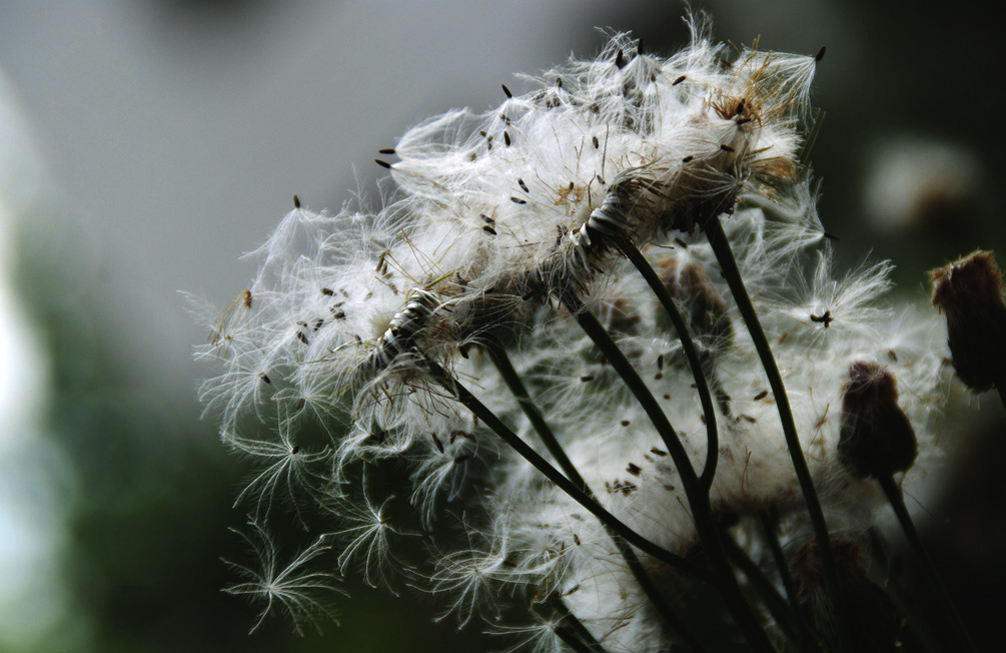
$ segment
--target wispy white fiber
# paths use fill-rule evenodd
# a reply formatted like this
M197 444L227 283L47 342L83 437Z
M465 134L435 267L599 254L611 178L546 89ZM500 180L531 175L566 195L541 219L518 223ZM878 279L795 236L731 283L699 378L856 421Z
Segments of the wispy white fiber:
M242 494L261 531L287 493L312 529L324 532L337 557L320 576L299 571L323 552L317 545L279 572L271 539L259 546L266 570L230 591L255 595L301 619L319 612L313 593L335 571L360 570L371 585L394 585L395 570L406 569L409 583L433 592L460 625L482 618L536 651L563 651L547 609L539 623L511 626L497 621L510 600L540 606L556 595L608 651L664 651L674 641L611 539L595 518L504 445L436 380L432 365L445 368L543 456L550 457L484 350L504 349L567 454L603 507L651 542L684 556L700 543L678 469L647 415L563 303L574 295L602 322L672 422L695 469L717 455L711 506L743 528L761 509L776 509L793 539L810 537L802 498L764 371L701 227L721 219L785 380L800 439L827 515L838 528L859 530L871 524L881 497L871 481L851 477L837 457L842 401L850 363L874 361L898 377L902 408L912 421L923 451L913 475L932 462L933 421L945 395L936 316L924 318L879 299L890 287L891 264L870 262L846 272L835 270L831 239L818 215L810 169L800 156L817 58L748 48L737 51L710 42L707 27L695 19L692 44L667 59L643 51L629 34L614 33L596 58L570 61L530 78L489 111L454 110L414 126L382 160L394 185L373 210L352 202L333 215L314 212L299 201L267 241L251 253L260 271L219 317L206 319L211 335L198 356L217 362L218 374L201 385L200 395L232 447L261 459L260 470ZM680 341L655 295L623 257L618 243L639 247L683 312L715 395L718 448L709 452L705 418ZM675 573L643 556L667 596L676 596ZM323 444L298 448L298 430L314 434Z

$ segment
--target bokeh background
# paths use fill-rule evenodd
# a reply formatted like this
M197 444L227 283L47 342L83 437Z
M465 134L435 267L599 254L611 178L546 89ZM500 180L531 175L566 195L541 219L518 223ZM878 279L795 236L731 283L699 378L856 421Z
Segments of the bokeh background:
M372 159L415 122L453 107L490 108L502 100L501 83L522 89L513 72L536 72L575 54L592 56L605 41L595 26L634 31L651 51L670 52L687 40L683 3L593 0L294 2L259 0L0 0L0 652L399 651L489 650L500 645L472 626L459 633L450 622L432 623L438 606L418 594L395 597L351 585L352 598L339 603L342 625L299 639L281 619L248 636L256 611L218 590L235 579L219 558L246 559L239 542L226 528L243 524L243 511L230 507L247 469L219 445L213 424L200 421L194 387L206 371L191 361L192 347L208 336L187 313L181 290L225 304L246 286L254 268L239 257L262 242L297 195L312 209L336 209L358 189L367 195L383 172ZM1006 229L995 201L1003 190L1001 108L1006 105L995 22L973 10L926 1L896 7L860 0L703 0L692 4L714 14L717 38L746 44L761 35L761 48L812 54L827 45L813 100L828 112L812 158L822 185L821 215L845 264L868 256L895 260L899 292L925 302L925 270L980 246L1006 255ZM914 508L977 639L995 635L1006 573L1006 528L998 470L1006 456L1002 413L993 395L970 401L968 418L943 438L953 452L936 490Z

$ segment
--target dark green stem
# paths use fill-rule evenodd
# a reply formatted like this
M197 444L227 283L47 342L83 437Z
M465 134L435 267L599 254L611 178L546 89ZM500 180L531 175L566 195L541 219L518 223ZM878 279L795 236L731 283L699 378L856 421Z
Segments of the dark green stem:
M936 638L930 627L928 620L923 617L918 608L916 600L902 586L899 579L892 568L891 562L887 554L887 546L880 533L876 527L869 527L867 535L867 539L871 548L871 565L878 565L876 576L885 580L883 587L894 603L905 620L907 629L926 653L942 653L943 649L938 643Z
M707 455L704 468L700 478L700 483L707 493L711 488L715 474L718 458L718 435L715 412L711 395L699 355L682 316L674 300L652 267L638 249L630 243L623 240L619 245L620 249L641 274L657 297L671 321L677 333L691 370L701 402L707 431Z
M710 219L703 226L704 230L757 351L775 399L782 427L798 482L803 494L817 543L827 593L835 611L841 647L847 653L853 653L850 633L853 626L849 618L849 611L839 591L839 580L826 521L803 454L785 387L769 344L747 291L719 219Z
M777 535L775 520L767 509L759 511L758 515L765 540L768 544L790 604L791 610L795 617L797 642L799 650L807 650L809 640L800 608L797 588L790 570L789 564Z
M553 632L568 646L576 653L594 653L587 643L581 640L576 634L572 626L564 622L560 622L559 624L553 627Z
M797 624L786 601L761 569L733 539L727 533L723 533L724 547L728 557L741 571L745 575L754 591L759 595L768 611L791 642L798 643L798 629Z
M955 638L954 650L964 650L973 651L977 650L948 592L941 579L937 568L920 538L905 504L901 489L890 475L878 480L893 509L910 545L923 564L924 574L928 581L953 629Z
M496 367L508 388L512 393L537 434L549 452L569 479L579 486L583 488L585 493L593 499L593 495L578 470L567 455L537 406L531 398L520 376L515 369L505 351L497 347L488 347L486 351Z
M531 398L520 376L516 371L504 350L493 347L486 350L488 354L528 419L544 444L569 479L583 490L590 499L596 502L596 498L564 450L538 408ZM703 650L697 639L689 632L684 623L672 611L635 553L622 536L607 526L606 529L636 580L657 611L688 646L697 651Z
M569 292L562 300L587 335L599 349L618 374L644 410L656 429L673 460L690 504L708 504L708 495L699 484L694 468L679 437L649 389L603 326L578 298ZM709 524L714 524L710 513ZM693 515L694 520L698 521L699 515ZM699 500L705 496L704 502Z
M443 387L507 444L547 478L602 522L637 548L656 559L704 581L712 582L712 578L708 572L650 541L619 520L586 494L585 488L574 483L549 463L507 426L466 388L438 364L427 358L426 365L433 379Z
M577 639L585 645L585 649L591 653L606 653L603 647L581 621L571 612L566 604L558 594L554 594L549 602L561 618L561 625L565 625L576 635Z
M746 601L726 557L713 515L707 491L702 487L680 439L645 383L605 329L571 291L562 298L562 302L575 317L579 325L604 355L642 407L658 432L674 463L692 511L692 517L714 571L721 594L730 612L752 647L757 651L770 652L774 650L757 617Z

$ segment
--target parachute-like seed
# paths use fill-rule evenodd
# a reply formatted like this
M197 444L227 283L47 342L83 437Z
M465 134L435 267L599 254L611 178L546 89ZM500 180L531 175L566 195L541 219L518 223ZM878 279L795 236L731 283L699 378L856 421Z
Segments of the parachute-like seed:
M320 621L323 617L337 622L334 611L329 604L332 594L345 594L336 584L335 576L330 573L311 570L307 567L330 548L324 538L320 538L292 559L285 567L280 564L278 547L260 522L249 522L252 535L232 529L252 547L258 559L258 568L253 568L229 562L247 581L227 587L225 591L230 594L247 597L253 601L265 604L250 632L255 632L269 615L277 611L286 613L291 619L298 634L304 635L304 624L311 624L320 631Z

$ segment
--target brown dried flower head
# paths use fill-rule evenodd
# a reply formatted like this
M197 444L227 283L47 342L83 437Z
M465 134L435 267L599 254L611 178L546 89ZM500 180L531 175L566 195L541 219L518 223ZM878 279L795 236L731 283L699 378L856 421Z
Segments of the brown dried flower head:
M1003 299L1003 285L1002 274L995 262L992 252L977 250L967 256L930 272L933 288L932 302L947 318L948 341L954 365L960 379L975 392L985 391L1001 384L1006 373L1006 304Z

